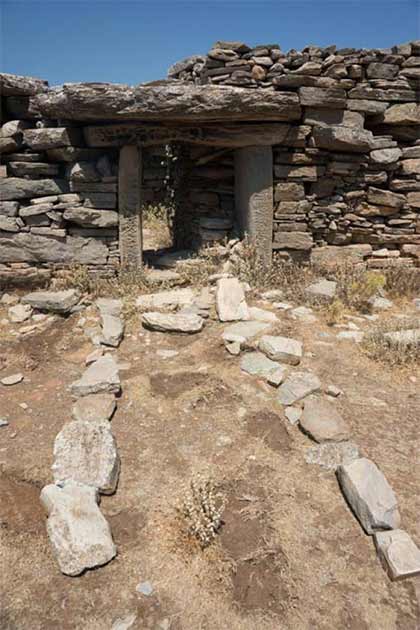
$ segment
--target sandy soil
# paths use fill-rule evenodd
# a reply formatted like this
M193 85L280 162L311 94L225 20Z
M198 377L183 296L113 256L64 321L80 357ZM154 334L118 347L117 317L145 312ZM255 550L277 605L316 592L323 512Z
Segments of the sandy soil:
M123 466L116 495L102 498L101 508L110 521L119 556L108 565L73 579L60 574L46 535L45 516L38 500L41 487L51 481L52 448L56 434L70 417L72 401L67 386L82 373L85 358L92 348L78 325L78 314L66 319L58 319L45 331L17 340L3 331L0 341L0 376L22 370L26 378L20 385L0 389L0 416L9 418L9 426L0 429L1 630L109 630L117 619L135 613L133 629L214 630L234 629L291 630L417 630L420 626L420 579L391 583L376 557L372 540L364 534L342 497L334 473L305 462L304 453L313 443L288 423L275 399L275 389L239 371L239 359L228 354L221 343L222 324L210 320L201 334L188 336L146 332L134 318L116 355L126 368L121 372L123 391L112 424ZM325 385L334 384L344 391L338 402L363 453L380 466L398 496L403 525L420 545L419 443L420 396L418 371L392 371L372 362L351 342L336 340L324 323L303 325L280 313L277 328L305 341L303 366L316 371ZM187 538L176 508L192 475L201 470L212 476L226 499L223 527L215 543L204 552ZM152 596L137 593L136 586L146 580L154 586ZM156 354L157 349L176 349L178 356L166 360Z

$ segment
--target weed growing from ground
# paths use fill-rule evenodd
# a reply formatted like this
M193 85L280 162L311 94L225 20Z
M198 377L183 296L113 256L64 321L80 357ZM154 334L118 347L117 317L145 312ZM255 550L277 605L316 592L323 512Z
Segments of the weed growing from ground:
M374 360L392 366L404 366L408 367L420 364L420 322L418 318L395 319L393 318L378 323L364 339L361 346L368 356ZM394 337L390 337L389 333L402 333Z
M213 481L198 474L190 481L189 486L185 489L179 511L186 523L188 535L197 540L202 549L208 547L214 540L222 524L222 515L225 505L224 501L220 495L216 491Z

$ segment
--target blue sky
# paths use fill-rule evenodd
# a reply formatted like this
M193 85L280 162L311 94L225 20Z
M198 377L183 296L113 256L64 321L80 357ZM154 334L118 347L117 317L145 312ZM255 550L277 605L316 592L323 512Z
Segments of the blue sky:
M133 84L165 77L167 69L173 62L195 53L205 53L217 39L242 40L249 44L278 43L283 50L299 49L308 44L366 47L386 47L414 39L420 39L420 0L199 0L190 1L96 0L0 0L0 71L46 78L52 84L77 81L109 81Z

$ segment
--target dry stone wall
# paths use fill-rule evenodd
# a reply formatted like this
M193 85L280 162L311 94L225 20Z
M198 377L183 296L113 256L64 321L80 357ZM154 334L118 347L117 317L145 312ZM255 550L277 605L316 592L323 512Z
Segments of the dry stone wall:
M344 257L369 258L368 265L375 268L398 264L409 266L419 264L420 248L420 114L419 95L420 73L420 42L413 42L388 49L367 50L307 47L300 52L292 50L284 54L277 45L265 45L251 48L240 42L217 42L207 56L195 56L171 66L168 77L201 85L211 84L296 93L301 107L301 117L281 144L273 147L274 208L273 249L296 255L311 251L314 246L333 247L315 252L315 258L336 256L340 250ZM339 250L334 247L343 245L362 246Z
M366 259L372 268L394 265L420 265L420 40L386 49L364 50L310 47L285 53L275 44L252 48L240 42L217 42L207 55L192 57L173 65L168 80L133 87L115 84L69 84L53 89L40 79L1 74L0 187L0 281L44 281L55 270L78 262L102 274L114 273L119 264L118 231L118 156L121 145L137 143L143 145L142 202L160 204L167 196L164 144L172 141L180 148L175 173L179 214L175 217L175 245L191 247L226 237L234 227L234 150L240 147L267 144L273 146L273 248L287 256Z

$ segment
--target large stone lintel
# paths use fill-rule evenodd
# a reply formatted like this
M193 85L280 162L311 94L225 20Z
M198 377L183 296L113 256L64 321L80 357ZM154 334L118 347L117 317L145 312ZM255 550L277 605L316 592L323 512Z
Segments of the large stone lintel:
M89 121L118 120L180 122L207 122L244 120L253 121L298 121L302 115L298 95L290 92L262 90L252 90L236 87L207 85L199 86L179 81L158 81L133 87L125 85L100 83L87 83L67 84L34 97L37 106L44 117Z
M232 124L194 127L188 126L169 127L135 123L116 124L86 127L84 131L86 143L90 147L116 147L128 144L138 144L144 146L159 145L171 142L181 142L219 147L226 147L237 148L249 146L267 146L292 142L298 128L287 124L277 123Z

